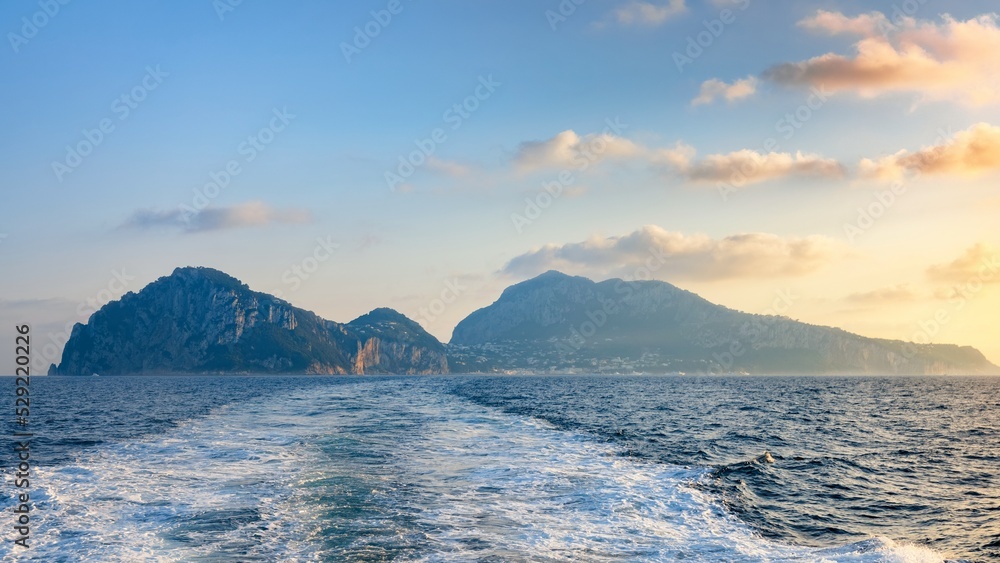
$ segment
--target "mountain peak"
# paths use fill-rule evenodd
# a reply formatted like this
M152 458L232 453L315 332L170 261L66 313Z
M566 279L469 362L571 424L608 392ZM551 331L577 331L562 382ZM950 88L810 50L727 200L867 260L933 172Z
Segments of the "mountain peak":
M586 278L551 271L507 288L495 303L472 313L455 327L451 341L456 347L451 358L455 367L471 371L516 369L591 373L602 370L617 372L784 373L936 374L943 373L993 373L998 370L975 349L943 345L923 345L867 338L834 328L810 325L775 315L751 315L711 303L697 295L661 281L629 281L611 279L596 283Z
M170 276L178 276L182 277L187 276L215 276L220 275L230 277L228 274L217 269L201 266L181 266L174 269Z
M534 277L534 279L546 279L567 278L574 277L554 269L551 269Z
M176 267L170 275L159 279L197 280L204 280L213 283L230 287L240 287L249 290L249 287L238 279L220 270L208 267L198 266Z
M202 267L181 267L134 293L129 293L97 310L85 325L77 325L63 351L61 363L50 371L62 375L174 373L311 373L315 374L374 373L448 373L448 366L442 344L415 323L392 309L378 309L347 325L326 320L270 295L252 291L245 283L217 269Z
M381 307L383 308L377 308L353 320L349 324L369 324L379 322L400 322L411 323L413 321L401 313L391 308Z
M573 276L554 270L549 270L536 276L512 285L508 287L502 292L501 299L511 296L523 291L529 291L534 290L540 287L549 287L561 284L572 284L593 285L594 282L585 277L577 276Z

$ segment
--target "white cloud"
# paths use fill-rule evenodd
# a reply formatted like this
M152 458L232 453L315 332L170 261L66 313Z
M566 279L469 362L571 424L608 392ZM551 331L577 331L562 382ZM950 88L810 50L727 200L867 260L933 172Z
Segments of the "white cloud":
M797 23L799 27L832 35L846 34L870 37L892 29L893 25L883 13L873 12L852 17L848 17L841 13L820 10L813 16L802 20Z
M728 102L732 102L749 97L756 93L758 79L752 76L746 78L737 80L730 84L718 79L711 79L702 83L698 96L692 100L691 104L695 106L714 102L717 98L723 98Z
M760 153L747 149L721 154L708 155L700 160L696 158L697 150L679 141L672 147L650 148L621 137L605 134L591 134L582 137L572 130L566 130L547 140L525 142L520 145L513 159L516 170L523 173L544 169L558 168L582 170L603 160L636 161L644 163L661 174L675 174L695 182L710 182L727 181L739 186L788 177L842 178L845 174L844 168L839 162L813 154L797 153Z
M836 160L824 158L818 155L798 152L794 154L773 152L764 154L748 149L744 149L730 153L710 155L692 164L684 173L694 181L719 182L730 182L737 186L757 183L769 180L792 176L804 176L834 178L842 178L845 174L844 167Z
M518 148L513 160L518 171L527 172L550 168L579 168L594 164L608 158L629 158L641 155L643 148L624 138L605 133L597 134L589 134L582 137L572 130L566 130L547 140L523 142Z
M671 0L661 3L655 3L633 0L613 12L614 18L619 24L626 25L659 26L669 19L686 11L685 0Z
M747 278L765 278L804 275L818 270L843 254L840 244L825 237L786 238L766 233L746 233L715 239L702 235L689 235L669 231L657 226L646 226L624 236L601 237L595 236L582 242L563 244L550 244L518 256L505 265L503 272L511 275L530 276L552 269L574 274L595 277L633 275L639 267L652 271L658 279L717 280Z

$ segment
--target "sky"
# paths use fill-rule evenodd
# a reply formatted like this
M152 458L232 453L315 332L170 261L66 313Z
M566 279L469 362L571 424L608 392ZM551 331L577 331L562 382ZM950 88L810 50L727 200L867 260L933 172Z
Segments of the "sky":
M100 2L33 0L0 3L2 141L0 157L0 325L31 324L36 370L58 359L72 323L85 322L93 310L182 266L211 266L331 320L346 322L377 307L394 307L446 342L458 320L496 300L505 287L551 269L593 278L662 279L723 305L758 314L781 308L791 318L883 338L972 345L1000 363L997 317L1000 305L1000 19L995 2L683 0L379 0L350 2L235 0ZM0 366L14 366L12 346L0 346Z

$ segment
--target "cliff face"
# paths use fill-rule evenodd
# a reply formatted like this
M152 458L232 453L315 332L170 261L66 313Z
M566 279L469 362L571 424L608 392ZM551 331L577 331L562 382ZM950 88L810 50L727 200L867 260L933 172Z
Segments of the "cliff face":
M348 323L347 327L359 337L357 353L354 358L354 373L380 373L413 374L448 373L448 366L445 348L439 341L425 331L415 322L394 310L381 308Z
M610 280L598 283L553 272L547 273L506 289L496 302L467 316L455 329L450 344L453 362L461 369L515 369L557 371L598 370L603 366L612 371L731 373L794 373L893 374L996 373L1000 370L974 348L949 345L923 345L862 337L839 329L804 324L784 317L747 314L716 305L665 282Z
M67 375L169 373L297 373L320 374L374 373L448 373L443 346L409 319L393 311L395 324L381 324L376 331L363 317L346 325L328 321L273 296L257 292L222 272L205 268L179 268L170 275L153 282L137 294L132 292L98 310L86 325L76 324L61 360L49 373Z

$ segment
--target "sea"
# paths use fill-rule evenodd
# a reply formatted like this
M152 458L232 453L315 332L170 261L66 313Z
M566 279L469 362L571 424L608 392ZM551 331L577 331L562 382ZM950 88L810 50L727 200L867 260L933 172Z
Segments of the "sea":
M26 429L13 423L14 378L0 378L12 415L4 417L7 445L0 454L4 476L0 524L0 560L56 562L375 561L480 562L643 561L726 562L885 562L1000 561L1000 377L935 377L578 376L214 377L32 377L30 384L30 548L15 545L15 440L9 435Z

